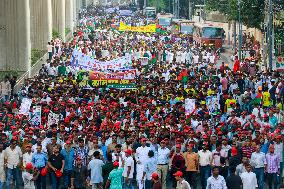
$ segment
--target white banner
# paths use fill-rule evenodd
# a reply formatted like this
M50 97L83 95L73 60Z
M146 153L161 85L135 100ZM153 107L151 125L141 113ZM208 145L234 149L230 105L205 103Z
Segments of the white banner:
M206 105L210 113L210 114L218 110L219 109L219 105L217 97L213 96L209 96L211 97L207 97L206 100Z
M195 99L191 99L187 98L186 100L185 98L185 114L188 115L192 113L195 109Z
M19 110L19 114L21 114L28 115L29 113L30 108L32 103L32 99L25 98L21 100L23 101L22 102Z
M88 70L105 70L110 69L117 70L121 69L130 68L132 65L131 56L127 56L119 57L119 58L108 61L105 61L105 62L94 59L87 55L86 55L83 53L76 50L74 50L72 54L71 63L72 66L80 67L80 68Z
M52 112L50 112L48 116L48 126L50 126L54 124L57 124L59 121L59 114L56 114Z
M29 122L32 124L30 125L37 126L41 125L41 106L33 106L33 107L32 111L33 110L30 114L30 118Z

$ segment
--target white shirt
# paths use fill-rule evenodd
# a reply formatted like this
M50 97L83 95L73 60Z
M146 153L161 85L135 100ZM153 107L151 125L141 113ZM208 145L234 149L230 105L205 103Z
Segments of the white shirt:
M137 161L138 160L141 162L139 163L145 164L147 159L149 158L148 155L149 151L151 150L150 147L144 146L146 147L141 147L143 146L139 147L136 149L135 157Z
M27 152L23 154L23 166L25 167L27 163L28 163L32 162L32 158L33 154L32 152L30 153Z
M201 151L198 151L199 158L199 162L200 166L205 166L210 165L212 158L212 153L208 150L207 150L204 152L203 150L199 150Z
M206 189L227 189L226 183L224 177L220 175L219 174L217 178L216 178L212 176L209 177L207 181L207 185Z
M249 172L245 172L240 175L240 176L242 180L243 185L243 189L256 189L254 188L258 187L256 175L255 173L251 172L247 173Z
M9 147L8 146L5 150L5 158L7 158L7 167L11 169L16 168L20 161L20 157L21 159L23 155L21 150L19 146L16 146L14 150L13 150Z
M33 153L37 151L36 147L37 149L37 144L35 144L31 147L33 148L31 149ZM42 152L47 153L47 151L46 147L42 145Z
M24 184L24 189L35 189L35 185L33 179L33 175L31 173L24 171L22 175L23 180Z
M118 156L119 167L122 167L122 162L126 157L125 158L125 153L124 152L120 152L121 156L120 158L120 155L118 153L114 152L112 154L112 162L118 161L117 160L117 156L115 155L119 155Z
M283 155L282 157L283 151L283 143L279 143L279 144L276 143L274 144L275 148L275 154L279 155L280 159L280 162L283 162Z
M104 164L102 160L98 159L93 159L89 162L88 166L88 170L91 170L91 178L90 183L101 183L103 182L102 171L102 167Z
M131 167L130 172L128 178L133 178L134 168L134 161L132 157L130 156L126 158L125 161L124 169L123 173L123 177L127 178L125 177L127 177L128 167Z
M166 148L158 148L157 159L157 164L167 164L169 163L169 159L170 151L169 149L165 147Z
M256 153L258 152L253 152L251 158L251 160L250 161L252 166L256 168L263 168L265 166L266 162L265 154L262 152Z

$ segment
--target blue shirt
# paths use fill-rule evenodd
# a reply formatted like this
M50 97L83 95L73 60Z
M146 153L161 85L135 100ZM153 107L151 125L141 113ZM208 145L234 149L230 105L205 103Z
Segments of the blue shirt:
M64 170L72 170L73 168L73 164L75 157L75 150L72 148L71 147L69 151L65 150L67 149L62 149L61 152L62 156L63 156L65 161Z
M102 149L104 159L106 160L107 158L107 146L103 144L100 146L101 151Z
M32 161L33 165L37 168L42 168L46 166L48 159L46 154L42 152L43 153L36 153L38 152L34 153L32 157Z

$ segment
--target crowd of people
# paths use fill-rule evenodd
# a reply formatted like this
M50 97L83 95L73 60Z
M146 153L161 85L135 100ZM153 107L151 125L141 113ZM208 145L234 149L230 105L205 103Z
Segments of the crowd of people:
M153 33L120 32L111 27L109 20L119 22L121 18L94 14L97 10L92 7L91 12L85 11L70 43L55 39L48 43L49 58L40 70L38 75L25 81L23 88L18 93L10 92L2 93L0 121L0 189L19 188L34 189L45 189L50 182L53 189L65 188L92 189L105 188L118 189L122 188L157 189L175 188L180 189L200 188L205 189L265 189L277 189L281 186L283 173L284 95L284 81L279 72L259 71L254 75L243 73L238 69L231 70L226 62L217 67L214 49L191 44L185 35L167 33ZM79 85L78 73L83 69L72 63L72 53L74 49L99 61L107 61L126 56L131 56L131 69L136 69L135 89L97 88L85 88ZM36 106L40 106L40 124L36 125L32 122L32 112ZM18 113L26 98L32 101L27 114ZM148 64L141 64L141 57L148 57ZM187 100L195 102L188 107ZM214 103L209 103L209 99L214 99ZM51 115L59 118L51 120ZM132 22L131 18L123 19Z

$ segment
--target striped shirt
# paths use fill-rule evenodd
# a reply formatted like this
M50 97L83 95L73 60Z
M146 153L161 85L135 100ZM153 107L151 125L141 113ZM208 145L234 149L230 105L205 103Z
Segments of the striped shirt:
M280 168L280 159L279 155L278 155L274 153L273 154L269 153L267 154L266 155L267 171L269 173L277 173Z

